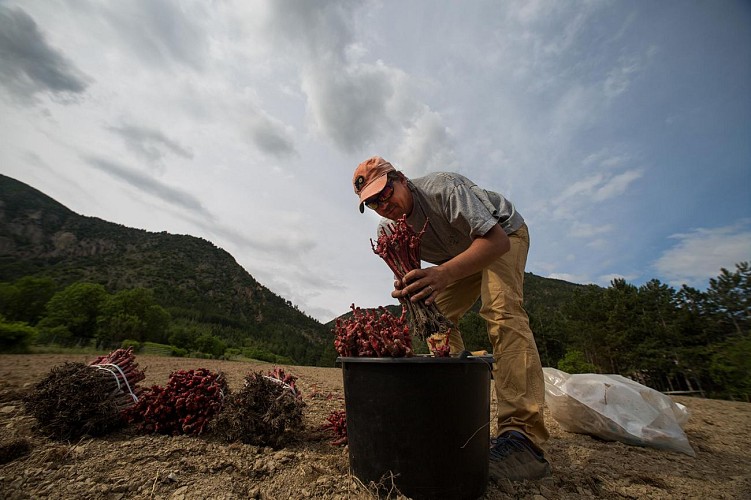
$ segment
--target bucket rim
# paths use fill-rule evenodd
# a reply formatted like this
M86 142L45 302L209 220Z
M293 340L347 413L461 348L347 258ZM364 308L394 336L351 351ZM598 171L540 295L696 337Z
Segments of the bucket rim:
M418 355L410 357L343 357L341 356L336 358L336 363L344 364L349 363L395 364L487 364L491 364L495 361L492 355L484 355L460 357L435 357L431 355Z

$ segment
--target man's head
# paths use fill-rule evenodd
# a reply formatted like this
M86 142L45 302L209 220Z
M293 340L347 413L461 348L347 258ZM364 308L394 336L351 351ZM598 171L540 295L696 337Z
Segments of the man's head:
M359 209L363 214L365 205L377 212L380 216L395 220L403 215L411 213L413 200L411 192L407 185L406 177L383 158L375 156L361 163L355 170L353 178L354 189L359 198Z
M353 178L353 184L355 192L359 197L360 201L359 206L360 213L364 213L364 205L365 201L381 192L386 187L389 172L396 172L395 168L389 162L378 156L374 156L359 164L354 173Z

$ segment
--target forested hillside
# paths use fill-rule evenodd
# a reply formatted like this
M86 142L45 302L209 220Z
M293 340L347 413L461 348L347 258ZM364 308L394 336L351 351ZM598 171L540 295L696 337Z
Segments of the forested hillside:
M206 240L190 236L148 232L77 214L40 192L9 177L0 175L0 282L5 282L6 308L13 299L28 302L17 293L47 293L47 299L76 283L99 285L109 294L136 289L146 290L156 304L164 308L170 315L172 332L164 331L160 339L146 338L134 340L168 341L170 337L193 339L208 334L232 347L249 348L278 355L300 364L317 364L324 343L329 341L330 334L323 326L259 283L238 264L231 255ZM96 331L86 331L88 338L99 338ZM105 340L119 341L123 339L111 336ZM68 340L82 340L77 334Z
M551 281L527 274L525 281L526 306L543 364L572 373L611 373L624 375L661 391L698 394L720 398L748 400L751 393L751 268L747 262L741 262L732 270L722 269L717 277L710 280L706 290L702 291L684 285L678 290L654 279L638 287L620 279L614 280L608 288L592 285L571 287L564 282L548 287ZM489 349L483 320L474 312L465 316L459 324L469 349Z

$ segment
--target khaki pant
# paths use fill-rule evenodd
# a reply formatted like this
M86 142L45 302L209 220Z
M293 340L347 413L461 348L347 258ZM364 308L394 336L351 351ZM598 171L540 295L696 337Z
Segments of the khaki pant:
M549 438L543 419L544 385L541 363L527 314L523 307L523 280L529 246L528 226L524 225L510 236L511 249L482 271L451 284L437 298L436 302L442 313L457 326L461 317L471 308L479 296L482 304L479 315L485 319L495 361L493 375L498 407L498 434L510 430L522 431L539 446ZM451 333L449 341L452 354L465 350L461 334L456 327Z

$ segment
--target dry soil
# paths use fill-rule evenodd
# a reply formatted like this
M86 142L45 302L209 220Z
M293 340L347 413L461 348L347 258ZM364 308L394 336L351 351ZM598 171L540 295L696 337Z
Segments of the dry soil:
M141 435L129 428L100 438L84 438L75 442L55 442L34 431L35 420L24 412L21 396L53 367L66 361L91 362L93 356L33 355L0 355L0 450L12 454L14 444L29 445L26 453L0 466L0 499L50 498L125 499L263 498L268 499L310 498L377 498L371 489L357 481L349 472L348 449L330 445L331 435L319 429L331 411L344 409L341 369L285 366L285 371L296 376L305 400L305 426L286 447L278 450L242 444L225 444L209 437ZM751 404L689 397L674 397L692 413L685 429L696 456L599 440L589 436L564 432L546 410L546 422L552 435L545 450L554 470L552 477L537 481L514 483L507 481L489 482L484 499L528 498L537 500L587 498L630 499L658 498L751 499ZM192 359L137 356L137 360L148 376L143 385L165 385L172 370L205 368L224 372L232 389L240 389L244 376L253 371L268 371L277 365Z

